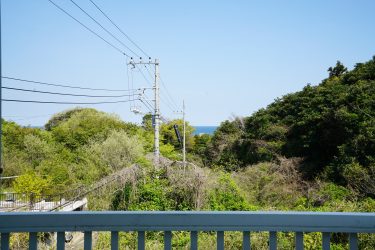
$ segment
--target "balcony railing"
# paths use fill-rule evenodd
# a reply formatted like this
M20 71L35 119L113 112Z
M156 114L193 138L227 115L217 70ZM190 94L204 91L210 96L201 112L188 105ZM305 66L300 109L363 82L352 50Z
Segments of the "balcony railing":
M10 232L26 232L30 233L29 242L29 249L36 250L38 242L37 232L57 232L57 250L65 249L65 232L84 231L84 250L92 249L92 231L104 231L111 232L111 249L118 249L119 232L125 232L134 231L138 232L138 249L145 249L145 231L164 231L164 249L172 249L172 231L190 231L190 249L198 249L198 232L203 231L217 232L217 250L224 250L224 231L238 231L243 232L243 249L250 249L250 232L269 231L269 249L277 249L277 232L295 232L295 247L299 250L304 248L303 238L305 232L322 232L322 250L330 249L330 239L331 233L341 232L349 235L349 245L351 250L358 249L357 233L375 233L375 213L326 213L304 212L171 212L126 211L122 212L36 212L0 213L1 250L9 249Z

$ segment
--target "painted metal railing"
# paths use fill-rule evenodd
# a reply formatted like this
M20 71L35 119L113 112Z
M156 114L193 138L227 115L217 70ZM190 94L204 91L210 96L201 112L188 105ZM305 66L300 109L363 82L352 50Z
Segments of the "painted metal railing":
M198 249L198 232L203 231L217 232L217 249L224 250L224 231L238 231L243 232L243 249L250 249L250 232L269 231L269 249L277 249L277 232L295 232L295 245L298 250L303 249L303 238L305 232L323 232L322 245L323 250L330 249L330 234L338 232L349 234L349 245L351 250L358 249L358 233L375 233L375 213L326 213L304 212L174 212L153 212L143 211L135 212L126 211L122 212L64 212L8 213L0 213L1 250L9 249L10 232L30 232L29 243L29 249L37 249L37 232L57 232L57 250L65 249L65 232L84 231L84 250L92 249L92 231L111 231L111 249L118 249L119 232L124 232L134 231L138 232L138 249L145 250L145 231L164 231L164 249L171 249L172 237L172 231L190 231L191 239L191 249Z
M12 192L8 192L6 193L0 193L0 211L12 211L16 210L25 211L48 211L62 203L63 203L63 197L61 194L53 195L39 195L31 193L31 194L18 193Z

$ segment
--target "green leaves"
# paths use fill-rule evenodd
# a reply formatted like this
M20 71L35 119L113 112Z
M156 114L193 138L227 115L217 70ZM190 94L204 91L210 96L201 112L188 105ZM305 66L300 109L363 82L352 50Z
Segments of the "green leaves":
M324 173L331 173L325 176L330 180L342 184L346 183L341 167L354 161L367 170L374 164L375 140L375 57L368 62L356 65L353 70L349 71L339 62L328 70L330 74L320 85L314 86L308 85L298 92L286 95L276 100L265 109L261 109L249 117L245 118L245 127L240 126L238 121L226 121L221 124L208 146L209 159L213 165L220 165L227 170L242 168L250 164L266 161L276 161L281 157L302 157L304 161L301 166L301 170L309 180Z
M209 202L210 210L219 211L239 211L250 210L250 206L246 202L244 197L242 193L234 181L229 174L221 174L221 176L219 177L217 185L213 188L209 194Z
M12 122L4 122L4 157L5 175L18 175L26 173L32 173L37 176L44 176L39 182L41 187L46 179L51 186L51 192L60 193L72 188L71 185L90 184L112 172L129 166L137 161L144 153L143 142L147 140L141 128L133 124L121 121L118 117L91 109L77 108L57 114L50 119L46 126L46 130L34 128L22 127ZM25 192L30 192L28 186L37 191L37 186L32 182L28 182L23 187L21 183L15 184L14 188L21 192L25 188Z
M51 191L52 186L52 182L51 178L43 178L32 172L29 172L18 177L15 181L13 187L15 192L19 193L23 193L27 195L31 195L32 194L36 195L47 194Z
M93 138L105 137L113 130L124 130L132 135L136 134L138 129L136 125L128 123L122 122L118 117L91 109L78 109L73 111L67 111L69 114L69 118L63 120L58 122L52 122L57 125L51 126L52 134L56 141L62 144L72 150L74 150L88 143Z

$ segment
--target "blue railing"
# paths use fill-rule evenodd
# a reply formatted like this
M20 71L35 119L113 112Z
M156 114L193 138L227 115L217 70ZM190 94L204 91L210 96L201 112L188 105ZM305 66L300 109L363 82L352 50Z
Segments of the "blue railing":
M323 250L330 249L330 234L338 232L349 234L349 245L351 250L358 249L358 233L375 233L375 213L324 213L302 212L145 212L134 212L126 211L122 212L70 212L6 213L0 213L1 250L9 249L10 232L26 232L30 233L29 242L29 249L37 249L38 238L37 232L57 232L57 250L65 249L65 232L84 231L84 250L92 249L92 231L111 231L111 249L118 249L118 232L138 231L138 249L145 249L145 231L164 231L164 249L171 249L172 231L190 231L191 249L198 249L198 231L217 231L217 249L224 250L224 231L238 231L243 232L243 249L250 249L250 232L269 231L269 249L277 249L277 232L295 232L295 245L298 250L303 249L303 238L305 232L323 232L322 245Z

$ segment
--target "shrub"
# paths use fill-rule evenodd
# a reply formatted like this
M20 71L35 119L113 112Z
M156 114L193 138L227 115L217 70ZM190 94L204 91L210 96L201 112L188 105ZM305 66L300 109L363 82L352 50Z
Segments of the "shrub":
M115 130L110 132L108 136L104 141L96 140L91 140L87 147L85 147L85 152L89 159L91 159L94 161L98 160L98 164L101 164L108 168L112 171L118 170L129 166L133 163L139 158L143 155L143 150L142 141L138 137L134 136L130 136L124 131Z
M48 194L51 190L52 186L51 184L52 182L51 178L47 177L48 178L43 178L32 172L30 172L20 176L14 181L13 186L15 192L19 193L23 193L27 195L35 194L36 195Z
M230 211L234 211L249 210L250 206L246 202L244 197L242 193L234 181L230 176L230 174L223 174L219 178L217 183L209 193L209 206L210 210L226 211L226 210Z

